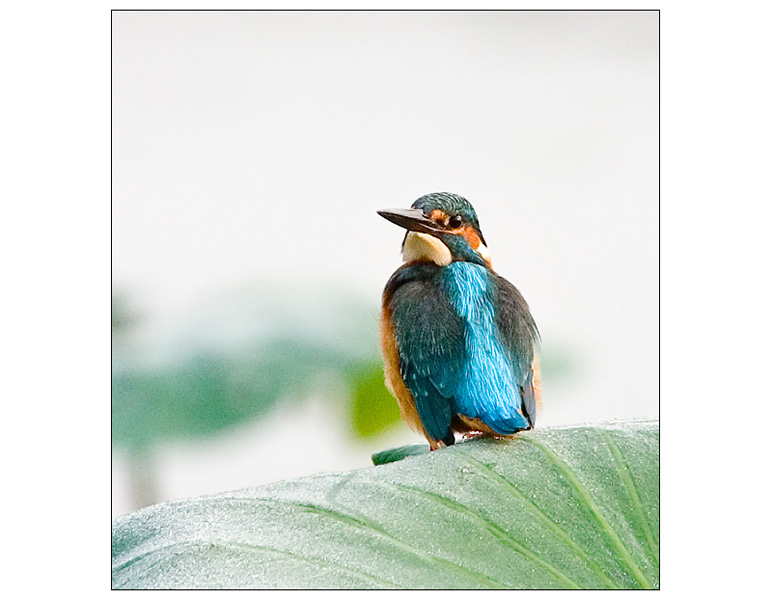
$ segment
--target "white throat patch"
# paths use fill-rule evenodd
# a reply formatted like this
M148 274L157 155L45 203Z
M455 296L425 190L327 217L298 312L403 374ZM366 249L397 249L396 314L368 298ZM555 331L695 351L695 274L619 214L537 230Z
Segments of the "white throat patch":
M442 241L435 237L424 233L412 232L412 231L407 234L402 250L402 254L404 262L421 261L431 261L440 266L447 266L452 262L452 258L450 250Z

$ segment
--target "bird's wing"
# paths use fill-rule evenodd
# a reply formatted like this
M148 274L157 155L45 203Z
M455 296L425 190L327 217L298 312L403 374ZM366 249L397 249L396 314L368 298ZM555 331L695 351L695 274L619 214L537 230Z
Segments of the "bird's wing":
M400 268L387 285L387 297L399 353L400 373L405 384L412 394L418 414L428 436L433 439L442 441L449 445L453 443L451 424L454 414L453 397L463 365L464 355L464 323L449 304L447 298L431 280L436 270L435 266L422 263L417 263Z
M522 396L527 419L533 428L536 418L536 404L533 367L535 349L539 343L539 332L525 300L515 286L502 277L495 275L497 314L496 312L496 323L499 333L513 367L514 374Z

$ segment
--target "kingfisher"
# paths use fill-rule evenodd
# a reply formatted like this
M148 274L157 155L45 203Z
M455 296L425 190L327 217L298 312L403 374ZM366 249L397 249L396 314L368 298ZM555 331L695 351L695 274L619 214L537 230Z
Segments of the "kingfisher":
M455 434L509 437L519 431L533 428L541 401L540 369L536 353L540 339L538 330L527 303L516 287L495 272L474 208L468 200L456 194L442 192L424 195L415 201L410 209L377 210L380 216L407 230L401 246L403 263L390 277L383 292L380 331L386 386L397 400L403 420L413 429L426 437L432 451L455 444Z

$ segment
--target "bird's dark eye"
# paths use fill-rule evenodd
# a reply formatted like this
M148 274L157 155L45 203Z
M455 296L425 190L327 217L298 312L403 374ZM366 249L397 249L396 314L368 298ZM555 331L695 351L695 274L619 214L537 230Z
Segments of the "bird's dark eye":
M454 215L449 219L448 224L448 226L453 229L459 228L462 225L463 221L462 217L459 215Z

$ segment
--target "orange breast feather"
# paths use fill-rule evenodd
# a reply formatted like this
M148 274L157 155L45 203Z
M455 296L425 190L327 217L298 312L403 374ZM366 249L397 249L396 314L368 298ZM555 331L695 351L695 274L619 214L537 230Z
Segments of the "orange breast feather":
M381 314L380 331L381 348L384 360L385 383L387 387L397 400L402 418L413 430L427 436L416 409L414 399L401 377L399 365L399 353L394 328L388 308L384 307Z

